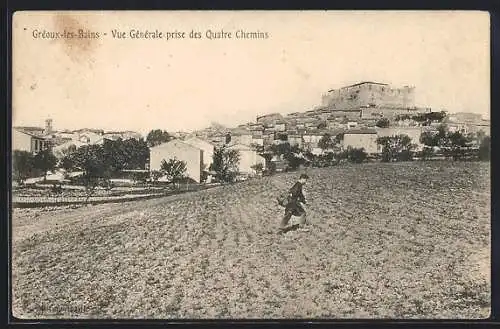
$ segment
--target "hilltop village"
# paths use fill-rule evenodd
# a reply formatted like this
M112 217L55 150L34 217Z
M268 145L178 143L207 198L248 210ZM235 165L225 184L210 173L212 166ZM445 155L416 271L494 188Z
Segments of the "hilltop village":
M270 161L280 161L270 150L277 145L286 143L309 154L318 155L323 154L325 148L319 145L322 138L327 135L336 140L341 149L363 149L368 155L381 154L381 145L376 141L380 137L389 137L406 134L416 146L416 150L422 149L421 137L424 132L437 131L439 127L444 125L449 132L459 132L465 135L490 134L490 122L477 114L469 113L448 113L442 110L415 106L415 87L407 86L396 88L384 83L374 82L362 82L329 91L322 95L320 105L310 110L285 114L273 113L258 116L255 121L242 124L237 127L229 128L215 123L205 129L192 132L168 132L169 138L154 144L148 143L149 151L140 168L133 168L151 172L161 170L163 160L167 161L174 158L185 162L187 166L187 175L197 182L203 181L203 174L210 168L215 148L226 145L240 154L238 171L243 174L254 174L256 166L267 167ZM73 149L86 145L101 145L107 140L131 140L144 141L144 135L131 131L121 131L107 132L96 129L83 129L72 131L57 131L52 128L52 119L46 119L45 128L31 127L13 127L13 150L26 151L34 154L44 149L51 149L53 154L61 161ZM135 147L133 143L124 147Z
M435 129L440 124L445 123L449 131L459 131L464 134L482 131L489 135L489 120L483 120L480 114L464 113L446 114L440 110L415 107L415 87L405 86L401 88L395 88L387 84L375 82L362 82L329 91L322 96L321 105L311 110L286 114L274 113L258 116L255 122L246 123L234 128L226 128L216 125L194 133L197 137L218 145L225 142L228 133L234 143L265 147L285 139L291 144L312 152L320 152L318 145L319 140L326 134L332 136L343 135L343 146L362 147L369 153L377 152L376 138L382 136L389 136L399 134L405 134L411 137L414 143L420 144L420 136L423 131ZM439 120L426 120L426 114L435 113L445 114Z

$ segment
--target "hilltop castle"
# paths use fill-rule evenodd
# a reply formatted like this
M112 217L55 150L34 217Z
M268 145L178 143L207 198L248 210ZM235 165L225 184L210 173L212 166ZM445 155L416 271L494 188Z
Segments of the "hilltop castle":
M392 88L389 84L374 82L362 82L337 89L330 90L322 96L322 106L327 108L338 109L350 109L362 107L381 107L406 109L415 107L415 87L405 86L401 88Z

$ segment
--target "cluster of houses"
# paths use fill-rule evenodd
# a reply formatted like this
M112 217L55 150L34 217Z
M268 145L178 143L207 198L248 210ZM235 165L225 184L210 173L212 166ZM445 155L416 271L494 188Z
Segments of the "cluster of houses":
M170 159L177 159L186 163L186 176L199 183L202 179L204 170L208 173L213 160L213 154L217 145L206 140L193 136L187 136L184 138L174 139L168 142L150 148L150 155L149 168L151 171L156 170L160 170L162 161ZM227 145L228 149L236 150L239 154L238 170L241 175L248 176L256 174L255 165L261 164L264 169L266 162L264 158L258 154L256 150L249 145L240 143L230 142ZM208 175L209 182L212 175Z
M237 143L251 146L256 149L265 147L286 140L292 145L297 145L301 148L318 155L323 151L317 144L326 133L333 137L343 133L342 147L364 148L368 154L381 152L381 147L376 143L377 137L392 136L402 134L408 135L419 149L424 146L420 143L420 137L423 132L429 130L436 130L440 124L445 123L451 131L459 131L465 134L482 131L489 136L490 124L489 120L482 119L481 115L470 113L457 113L447 116L443 122L434 122L429 125L424 125L411 117L432 112L431 108L419 108L414 105L415 88L406 86L399 88L394 88L386 84L374 82L363 82L353 85L331 90L323 96L322 105L305 112L297 112L284 115L277 113L272 113L257 117L255 122L244 124L232 129L215 129L211 127L196 133L198 137L217 145L224 143L227 134L231 134L231 140ZM390 126L386 128L377 128L377 123L382 117L390 120Z
M101 144L106 140L116 140L120 138L124 140L131 138L139 139L142 138L141 134L131 131L108 132L98 129L87 129L55 131L53 128L51 119L46 119L44 128L36 127L13 127L12 134L12 150L17 150L26 151L32 153L37 153L42 150L50 148L56 157L60 158L64 156L66 150L72 147L79 147L84 145Z
M209 170L215 148L224 144L231 149L237 150L240 154L239 171L243 174L255 174L255 166L259 164L266 168L266 160L260 155L268 146L286 141L314 154L320 154L324 151L318 145L322 137L327 134L334 137L342 133L341 148L364 148L369 155L381 152L381 147L376 142L378 137L391 136L402 134L408 135L417 148L421 148L420 137L425 130L435 130L442 123L436 122L424 126L411 118L415 115L432 112L430 108L419 108L414 105L414 87L393 88L386 84L374 82L363 82L329 91L322 98L322 105L311 110L286 114L274 113L258 116L255 121L231 129L215 124L203 130L190 133L178 132L173 134L174 140L150 148L149 171L160 170L162 160L177 159L187 163L187 176L197 182L202 180L203 172ZM131 131L113 132L91 129L85 129L70 131L53 131L52 120L47 118L45 128L29 127L14 127L13 132L13 150L23 150L35 153L50 146L57 157L61 158L70 147L102 143L106 139L117 139L142 138L141 134ZM479 115L470 113L455 113L447 116L444 121L450 131L459 131L466 134L482 131L488 136L490 132L490 122ZM390 127L383 128L377 127L377 121L384 117L390 120Z

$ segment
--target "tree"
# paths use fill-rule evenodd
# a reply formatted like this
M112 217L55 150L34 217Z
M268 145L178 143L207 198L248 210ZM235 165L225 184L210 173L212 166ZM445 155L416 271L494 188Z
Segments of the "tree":
M416 147L416 145L411 143L411 139L409 136L402 134L394 136L386 136L377 138L377 144L382 145L382 161L386 162L397 161L406 161L411 160L412 156L412 152Z
M34 167L33 155L29 152L25 151L14 150L12 154L13 160L13 164L12 171L13 179L20 184L23 184L25 180L33 175Z
M128 159L127 157L128 162L124 169L144 169L149 160L150 155L150 151L147 142L142 139L139 140L131 138L130 139L123 141L125 150L128 150Z
M263 164L262 163L258 163L251 166L251 167L257 174L261 174L263 172L264 168Z
M420 137L420 142L425 145L429 147L433 147L438 146L438 140L436 137L437 134L434 133L429 131L423 131Z
M75 165L72 159L72 157L71 155L67 155L60 160L60 162L59 166L65 170L67 172L69 172L73 170Z
M212 163L209 169L216 173L215 177L218 181L225 182L233 182L237 175L238 171L238 167L240 159L240 155L238 151L233 149L229 149L225 145L221 147L216 147L214 150Z
M102 155L103 165L106 167L110 174L112 174L122 170L127 166L127 156L122 139L115 140L117 141L109 140L105 140L100 151L102 151Z
M336 144L340 144L343 141L344 137L344 133L340 133L336 135L335 138L335 142Z
M269 151L271 151L274 155L283 156L284 156L290 153L292 148L289 142L285 142L277 144L273 144L269 147Z
M58 161L56 157L55 157L50 149L46 149L41 151L35 155L33 159L33 163L35 168L38 169L43 172L44 178L44 182L46 179L47 171L52 170L54 169Z
M157 170L153 170L152 172L151 170L151 179L154 185L155 184L157 183L159 178L160 178L164 175L161 171Z
M386 118L382 118L380 119L376 122L376 126L380 128L388 128L390 124L390 123L389 119Z
M322 122L318 124L317 129L322 130L327 128L327 124L326 122Z
M288 135L285 133L279 132L277 133L276 134L276 139L284 142L288 141Z
M444 125L440 125L437 130L437 132L426 131L422 133L420 138L420 142L427 146L432 147L438 147L447 146L449 143L447 127Z
M336 144L336 142L332 137L330 134L326 133L321 138L318 143L318 147L322 149L324 151L329 149L333 149Z
M441 112L436 112L422 113L415 115L411 117L413 120L421 123L426 126L430 125L431 122L442 122L445 117L447 116L447 112L445 111L439 111Z
M177 182L186 177L187 165L185 161L178 160L174 158L167 160L162 160L160 171L165 175L166 175L168 180L173 183L175 188Z
M173 136L172 136L166 131L159 129L155 129L157 130L151 130L148 134L146 138L147 145L150 147L156 146L169 141L173 139Z
M461 159L465 158L472 153L472 148L471 148L473 140L473 136L467 136L456 130L455 132L447 134L447 137L449 149L447 150L447 154L451 155L454 160Z
M92 196L98 186L104 182L104 185L110 187L109 179L111 174L112 168L107 167L107 163L102 145L84 145L76 150L71 156L70 160L74 165L74 167L83 171L83 175L81 177L81 182L85 187L87 196L86 201Z
M454 147L466 147L469 143L470 145L471 140L470 140L464 135L458 131L451 133L447 136L449 138L451 146Z
M408 114L401 114L396 116L395 121L402 121L411 119L411 116Z
M284 157L288 163L288 168L292 170L294 170L307 163L308 162L303 155L303 151L300 149L298 145L291 146L288 152L284 154Z
M260 153L264 152L264 146L256 143L251 143L250 147L258 153Z

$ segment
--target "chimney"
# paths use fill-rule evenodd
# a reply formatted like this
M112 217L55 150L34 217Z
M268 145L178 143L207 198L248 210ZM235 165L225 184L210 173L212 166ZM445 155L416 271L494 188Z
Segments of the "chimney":
M45 120L45 125L44 134L47 135L51 134L52 132L52 119L49 118Z

